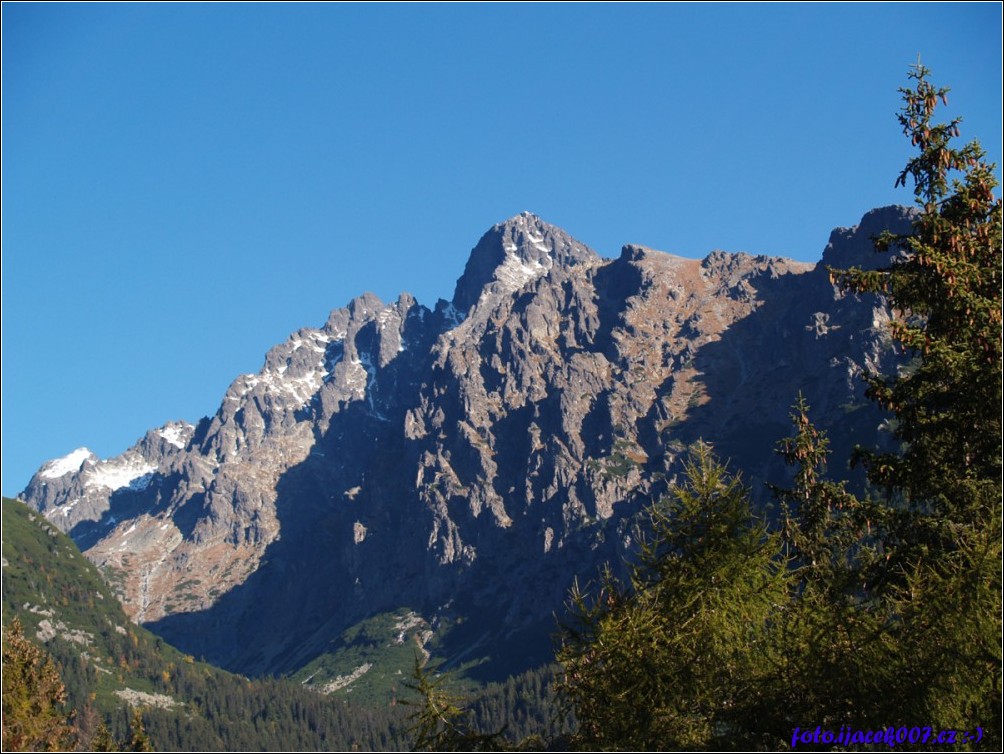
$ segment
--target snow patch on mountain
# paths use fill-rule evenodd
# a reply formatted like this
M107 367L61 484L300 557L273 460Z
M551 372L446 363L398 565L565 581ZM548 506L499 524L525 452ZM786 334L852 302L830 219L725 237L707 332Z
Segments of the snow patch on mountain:
M105 488L113 491L126 488L136 491L146 489L158 468L136 453L127 453L117 458L99 462L85 477L85 487L92 488Z
M187 445L187 434L195 429L192 425L184 423L178 424L169 424L158 430L158 434L167 442L177 448L183 450Z
M346 373L345 380L346 386L355 393L357 398L361 398L365 394L369 376L369 371L358 356L347 362L349 368Z
M55 479L79 471L84 462L87 460L98 458L86 447L82 447L75 450L63 457L51 461L43 466L38 475L44 478Z
M266 394L285 403L291 398L294 407L303 407L315 397L340 359L340 355L329 360L329 344L338 342L345 337L344 331L331 336L322 330L309 330L296 333L287 342L270 353L265 365L259 373L242 375L235 380L226 396L227 400L240 401L261 385Z
M528 283L546 274L553 263L549 255L543 258L548 262L544 265L538 260L527 262L521 259L513 253L507 253L503 262L496 270L496 278L508 292L513 292L521 289Z

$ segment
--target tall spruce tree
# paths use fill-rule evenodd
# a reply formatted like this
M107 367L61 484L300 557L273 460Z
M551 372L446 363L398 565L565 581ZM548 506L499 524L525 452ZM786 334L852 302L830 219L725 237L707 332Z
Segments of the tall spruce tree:
M896 417L895 433L903 443L902 453L860 453L872 482L890 492L889 497L909 500L923 519L912 533L911 546L951 549L955 534L948 522L969 526L993 523L992 509L986 506L988 491L999 490L1001 474L1002 314L1001 200L995 196L994 168L976 140L960 148L953 147L961 119L935 125L933 118L939 102L947 104L948 88L936 88L927 81L929 71L919 63L909 74L917 86L901 89L905 102L898 119L918 151L898 177L897 186L912 180L919 210L910 235L882 234L877 243L878 250L901 249L889 267L877 270L831 270L832 277L848 291L882 293L899 316L892 323L893 337L916 357L910 368L892 376L873 375L869 379L869 395Z
M983 726L1001 736L1001 587L1002 207L993 168L977 141L954 147L961 119L935 124L935 109L948 102L948 89L931 85L928 70L918 63L909 74L913 86L901 89L904 103L898 119L917 151L897 179L897 186L912 182L918 210L911 234L884 234L876 243L879 251L900 250L888 267L873 271L831 270L834 279L846 290L886 295L895 314L893 336L913 358L908 367L893 375L871 375L868 380L869 395L893 415L895 434L903 445L897 453L858 452L872 484L883 491L888 514L881 532L884 559L880 576L872 582L896 617L886 623L885 635L897 652L898 672L890 674L887 694L904 716L946 727Z

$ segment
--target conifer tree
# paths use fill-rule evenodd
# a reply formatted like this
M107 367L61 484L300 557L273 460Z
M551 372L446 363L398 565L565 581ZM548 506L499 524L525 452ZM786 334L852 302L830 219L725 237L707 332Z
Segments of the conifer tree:
M695 445L687 462L683 481L673 487L668 498L650 508L651 524L627 586L606 570L594 598L575 588L571 596L570 617L563 627L557 657L564 668L564 692L572 703L580 726L577 743L586 748L660 749L725 747L764 744L751 717L763 706L767 678L775 664L769 632L788 595L785 568L778 558L779 542L751 514L748 489L716 460L708 444Z
M24 636L22 623L15 617L3 637L3 690L2 697L3 717L2 742L4 751L62 751L73 747L75 736L65 708L66 692L54 663L45 651L36 646Z
M830 271L846 290L882 293L896 312L892 335L914 357L910 367L895 375L869 377L869 395L893 414L902 451L891 453L860 452L871 482L884 490L890 518L884 531L886 598L894 604L897 618L888 627L905 667L897 691L902 708L933 723L946 725L983 724L1000 733L1001 691L1001 587L1002 206L992 165L976 140L956 148L961 118L938 124L933 117L939 104L947 105L949 89L932 86L927 69L918 63L909 74L914 86L902 89L904 103L898 119L917 151L897 179L897 186L912 181L918 209L911 234L884 234L878 241L879 250L900 249L888 268L872 271Z
M413 738L413 751L498 751L505 748L506 743L501 731L484 734L478 731L472 723L472 709L461 707L461 701L443 688L446 676L434 676L432 672L424 667L422 660L416 655L412 681L404 685L419 695L418 701L402 700L402 704L414 706L416 710L410 717L410 732Z
M89 750L96 752L113 752L119 749L106 723L103 720L99 725L90 743Z
M807 401L800 394L791 414L795 434L779 443L778 452L795 471L791 488L769 485L781 508L781 537L790 564L793 590L791 603L778 622L776 633L777 674L770 681L772 702L759 718L765 732L782 741L796 727L804 727L807 721L836 730L845 724L865 728L879 718L890 724L901 722L895 689L902 659L888 636L888 626L893 617L891 607L879 598L873 578L884 556L880 533L886 510L873 500L860 500L847 491L845 483L827 478L829 443L826 435L811 423Z
M878 250L900 249L889 266L878 270L831 270L831 274L846 290L882 293L898 315L892 323L893 337L916 357L910 368L892 376L871 375L868 380L869 395L896 417L895 435L904 443L902 453L860 453L872 482L888 490L890 499L911 500L916 516L900 554L915 559L919 548L951 549L956 536L951 524L968 527L990 525L999 517L987 502L1000 488L1001 469L1002 317L1002 206L994 191L998 184L979 142L973 141L960 148L953 146L962 119L935 125L933 116L939 103L947 104L948 88L935 88L928 80L929 71L918 63L909 74L916 87L900 89L905 102L898 119L918 151L897 178L897 186L912 180L918 211L911 234L899 235L887 233L878 239Z
M153 746L144 726L141 710L135 708L130 725L130 737L127 745L123 747L124 750L132 752L150 752L154 750Z
M809 417L810 407L803 395L799 394L791 413L794 435L779 442L778 453L788 465L795 468L792 488L788 489L772 484L768 486L781 507L782 536L797 574L801 581L834 593L846 593L860 589L859 571L875 561L874 542L865 542L865 535L871 532L872 520L882 516L882 510L868 501L862 501L847 491L845 482L831 480L827 475L830 452L827 435L815 427Z

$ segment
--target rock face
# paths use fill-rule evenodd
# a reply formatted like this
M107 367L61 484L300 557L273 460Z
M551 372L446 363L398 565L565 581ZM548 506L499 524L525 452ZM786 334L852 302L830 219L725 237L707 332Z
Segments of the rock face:
M474 248L452 299L428 310L406 294L390 305L367 293L332 313L321 329L302 329L267 353L262 371L235 379L215 416L193 425L173 423L152 431L120 457L101 462L84 448L42 466L21 497L74 538L116 587L131 615L186 650L243 673L289 672L305 664L351 623L377 613L406 607L428 617L469 618L455 651L523 635L545 640L573 577L591 578L598 563L630 548L632 516L673 482L687 444L703 437L750 480L783 479L786 472L772 448L789 430L788 410L801 390L841 459L855 442L878 442L881 418L863 396L861 370L891 370L897 362L887 336L888 311L876 298L840 295L823 267L877 266L870 238L882 230L908 231L911 215L902 207L869 212L857 228L834 230L819 267L772 257L714 252L699 261L627 245L616 260L606 260L559 229L526 212L491 229Z

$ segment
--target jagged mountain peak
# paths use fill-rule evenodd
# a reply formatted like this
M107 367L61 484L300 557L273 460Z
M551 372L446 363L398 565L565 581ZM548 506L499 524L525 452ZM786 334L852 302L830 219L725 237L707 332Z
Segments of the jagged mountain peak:
M524 211L495 225L487 232L498 231L502 232L509 231L513 233L534 233L542 235L546 231L552 231L564 232L559 228L545 221L537 215L529 211Z
M525 210L500 223L495 227L508 226L521 226L527 223L546 224L537 214L527 210Z
M463 274L457 283L452 303L456 310L466 315L480 299L488 287L499 293L510 293L520 289L531 281L548 274L554 267L562 268L599 261L600 257L586 245L576 240L562 229L548 223L532 213L526 211L496 225L486 232L471 252Z
M363 318L371 314L384 308L385 304L378 296L371 292L366 292L361 295L356 297L350 301L347 307L352 316L356 318Z

